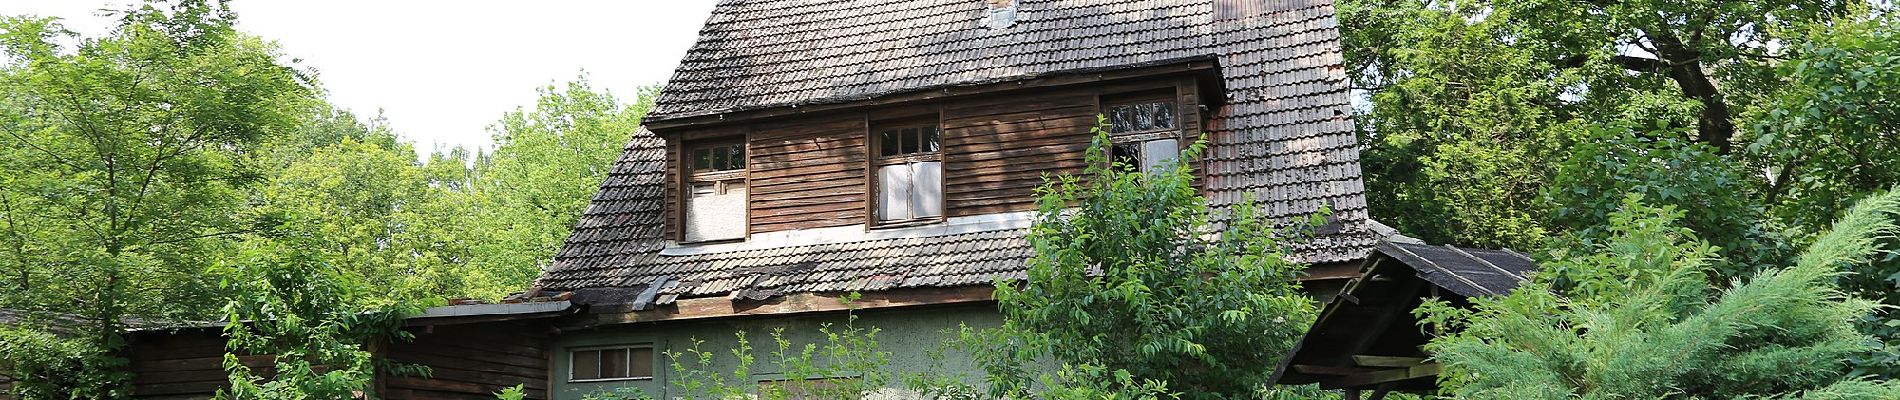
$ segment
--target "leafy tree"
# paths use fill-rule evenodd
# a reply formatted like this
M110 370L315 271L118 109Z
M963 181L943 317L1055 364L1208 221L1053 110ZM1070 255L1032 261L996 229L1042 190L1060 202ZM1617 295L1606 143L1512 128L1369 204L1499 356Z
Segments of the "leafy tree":
M1679 222L1719 248L1710 272L1719 287L1764 265L1784 265L1846 209L1850 200L1887 188L1900 176L1900 116L1894 112L1895 80L1900 74L1893 2L1850 0L1759 0L1712 2L1624 1L1494 1L1346 0L1338 4L1348 66L1366 102L1355 116L1362 138L1368 202L1376 218L1425 241L1491 247L1542 248L1554 237L1565 247L1597 245L1608 239L1609 218L1625 194L1637 193L1656 205L1672 205L1685 214ZM1862 265L1842 289L1891 305L1900 305L1900 257ZM1861 325L1890 344L1887 349L1861 356L1859 367L1891 378L1900 368L1900 325L1878 314Z
M1787 268L1768 268L1723 290L1712 286L1705 277L1717 255L1715 248L1678 224L1685 213L1669 206L1649 207L1636 194L1625 199L1623 208L1611 215L1610 240L1576 253L1560 253L1527 283L1508 295L1474 300L1475 309L1463 310L1432 300L1418 310L1421 320L1456 333L1434 338L1427 347L1448 369L1441 380L1448 395L1473 399L1747 398L1881 399L1900 397L1900 383L1864 380L1849 373L1848 357L1869 347L1870 337L1855 329L1855 321L1880 307L1873 301L1849 297L1831 283L1846 266L1866 263L1883 251L1878 240L1900 231L1893 219L1900 216L1900 193L1887 193L1862 201Z
M1300 292L1295 277L1303 267L1285 260L1276 232L1247 203L1233 208L1231 222L1217 230L1210 222L1210 209L1193 184L1192 172L1184 163L1155 173L1137 172L1122 164L1111 165L1104 152L1110 142L1104 128L1096 127L1086 178L1064 177L1039 189L1038 218L1026 238L1035 249L1023 282L998 282L996 296L1005 321L991 338L997 346L984 355L993 387L1001 396L1024 396L1040 379L1048 397L1067 390L1082 390L1072 394L1150 397L1173 392L1187 398L1246 398L1268 386L1273 367L1313 319L1316 306ZM1061 366L1057 375L1042 375L1027 361L1046 356ZM1198 157L1205 143L1196 143L1183 153L1184 160Z
M119 13L121 21L107 37L80 39L51 19L20 17L0 18L0 49L7 57L0 74L0 166L0 264L1 308L77 315L85 322L72 333L89 345L83 371L66 390L83 397L110 397L124 393L103 370L117 364L107 352L118 346L121 325L127 318L192 319L210 315L218 295L215 278L200 273L228 250L228 239L253 227L243 216L244 190L259 179L254 156L266 139L292 131L302 111L313 102L311 82L301 73L279 63L275 45L235 32L232 15L222 2L186 0L173 5L149 4Z
M379 364L365 345L395 339L406 339L409 334L400 330L402 310L396 309L377 310L360 306L364 285L314 250L319 247L302 244L311 234L291 234L279 239L261 239L250 242L236 259L220 267L228 290L237 294L223 309L228 352L222 364L230 374L230 390L219 390L219 398L254 399L325 399L352 398L371 389ZM267 356L272 362L268 374L260 374L242 360L249 355ZM420 373L416 368L399 368L392 372Z
M1900 164L1872 162L1890 154L1897 120L1882 108L1888 86L1878 85L1897 71L1891 59L1892 19L1880 3L1826 0L1700 2L1520 1L1437 2L1408 0L1350 0L1339 5L1349 67L1370 102L1357 117L1365 138L1370 202L1377 217L1427 241L1526 248L1539 247L1543 238L1602 226L1622 193L1636 192L1686 211L1684 222L1738 263L1772 262L1794 253L1780 242L1789 227L1795 242L1822 228L1846 206L1843 200L1879 190L1900 174Z
M468 220L472 231L488 233L470 242L476 257L467 261L511 284L503 290L520 290L522 284L533 281L563 243L629 139L636 130L658 92L658 87L640 87L632 99L622 100L611 93L593 88L584 75L562 87L550 85L537 90L540 95L533 108L512 110L490 127L496 147L476 160L471 180L482 218ZM491 290L486 296L507 294Z

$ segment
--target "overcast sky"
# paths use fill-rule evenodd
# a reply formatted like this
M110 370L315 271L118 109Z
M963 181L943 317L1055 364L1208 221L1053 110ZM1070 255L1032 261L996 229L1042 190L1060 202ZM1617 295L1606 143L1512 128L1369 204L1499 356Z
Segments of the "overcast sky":
M381 108L395 130L417 143L422 152L440 146L487 146L491 138L485 127L515 107L532 105L537 87L571 80L585 70L594 86L625 96L638 86L663 83L696 36L716 0L618 1L414 1L333 0L319 1L233 0L240 29L279 42L286 55L303 60L300 65L315 69L332 102L368 118ZM102 7L119 8L128 1L38 0L0 0L0 15L31 14L63 18L68 28L89 36L103 34L113 21L93 15Z

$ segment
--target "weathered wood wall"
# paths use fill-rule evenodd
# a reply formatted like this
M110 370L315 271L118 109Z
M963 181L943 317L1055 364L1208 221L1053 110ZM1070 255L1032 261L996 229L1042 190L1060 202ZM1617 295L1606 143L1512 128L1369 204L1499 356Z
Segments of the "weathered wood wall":
M755 233L829 226L864 224L866 216L867 185L866 121L861 115L837 115L825 117L755 125L750 136L749 180L753 186L750 193L751 231Z
M527 322L498 322L440 326L432 328L412 328L416 340L387 346L378 353L394 362L429 366L431 377L379 376L375 389L386 399L493 399L495 392L520 384L526 387L529 399L546 399L549 355L546 349L549 338L543 329ZM129 361L128 370L133 373L134 397L141 400L210 399L219 389L228 387L227 373L223 370L224 340L217 329L195 329L175 332L137 332L125 354ZM269 376L272 360L270 356L243 356L242 360L259 374Z
M547 347L549 336L540 326L525 322L436 326L432 329L417 330L414 342L390 345L384 354L390 361L430 366L430 378L390 376L383 377L381 389L386 399L495 399L494 393L516 385L524 385L529 399L546 399L550 357Z
M134 375L132 382L134 399L209 399L220 389L228 387L228 375L222 365L225 352L225 340L217 329L190 329L174 332L155 331L134 333L126 354L129 362L127 369ZM261 376L272 372L270 356L244 356L239 359Z
M1200 90L1196 78L1177 75L1055 89L1039 89L961 97L859 110L777 118L765 121L659 132L669 143L667 232L677 240L681 205L679 147L694 140L745 137L748 141L749 233L867 224L869 197L867 135L871 125L880 120L931 115L939 117L944 166L946 216L953 217L1031 210L1034 206L1033 189L1043 183L1043 175L1081 174L1085 167L1084 155L1103 97L1136 92L1172 91L1177 99L1183 148L1203 133Z

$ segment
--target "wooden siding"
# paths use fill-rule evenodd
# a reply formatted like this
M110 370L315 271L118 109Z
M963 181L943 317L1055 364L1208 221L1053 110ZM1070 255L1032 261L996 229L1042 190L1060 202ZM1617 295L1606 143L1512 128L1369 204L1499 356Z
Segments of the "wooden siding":
M669 142L667 236L677 241L683 200L679 190L679 149L683 144L702 139L743 135L748 137L749 233L757 233L840 226L867 225L872 193L868 165L869 125L876 121L934 115L939 119L943 160L945 216L956 217L1030 210L1034 208L1034 189L1044 183L1043 177L1082 174L1086 168L1084 156L1104 96L1170 90L1177 101L1183 149L1203 133L1202 91L1195 77L1175 75L1064 87L994 93L771 119L750 124L738 123L709 127L681 128L661 133Z
M541 328L525 321L442 326L410 329L416 336L414 341L387 345L381 355L395 362L428 366L432 370L429 378L380 375L375 387L384 399L493 399L495 392L518 384L526 386L529 399L546 399L549 372L546 345L551 341ZM175 332L136 332L125 354L129 361L127 371L133 373L134 398L156 400L209 399L220 389L228 388L228 374L222 367L225 340L217 329L188 329ZM273 368L273 357L265 355L239 357L259 375L269 376Z
M863 223L865 218L867 159L864 117L857 115L837 115L823 118L805 119L753 126L750 138L751 147L749 176L752 183L749 202L751 231L755 233Z
M388 359L395 362L429 366L431 372L429 378L392 376L384 376L381 389L386 399L495 399L494 393L516 385L524 385L529 399L546 399L550 356L547 346L550 340L544 330L528 322L504 323L452 325L416 330L414 342L393 344L385 353Z

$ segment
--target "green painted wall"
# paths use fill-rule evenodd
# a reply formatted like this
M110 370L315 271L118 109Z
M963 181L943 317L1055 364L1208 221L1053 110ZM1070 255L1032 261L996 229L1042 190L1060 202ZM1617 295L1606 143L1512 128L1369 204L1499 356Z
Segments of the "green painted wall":
M730 374L736 359L729 354L736 345L735 332L744 330L753 349L752 381L774 380L780 377L771 353L777 349L771 334L775 328L783 328L784 336L797 346L812 342L821 346L826 342L818 328L826 322L841 326L846 320L845 313L823 313L792 317L742 317L709 321L622 325L561 333L556 340L552 390L555 399L579 399L589 393L625 387L636 388L657 399L668 399L685 394L664 384L675 374L664 352L685 352L695 339L702 340L700 350L720 354L716 361L719 371ZM990 328L1002 324L993 304L859 311L858 327L879 327L877 338L881 349L890 353L890 365L887 371L900 374L922 372L935 367L934 372L977 382L982 373L965 354L952 350L939 359L929 355L948 340L954 338L961 324L976 328ZM570 381L570 350L609 345L650 345L654 347L654 378L584 383ZM904 383L893 378L893 389L881 393L906 397L896 392Z

